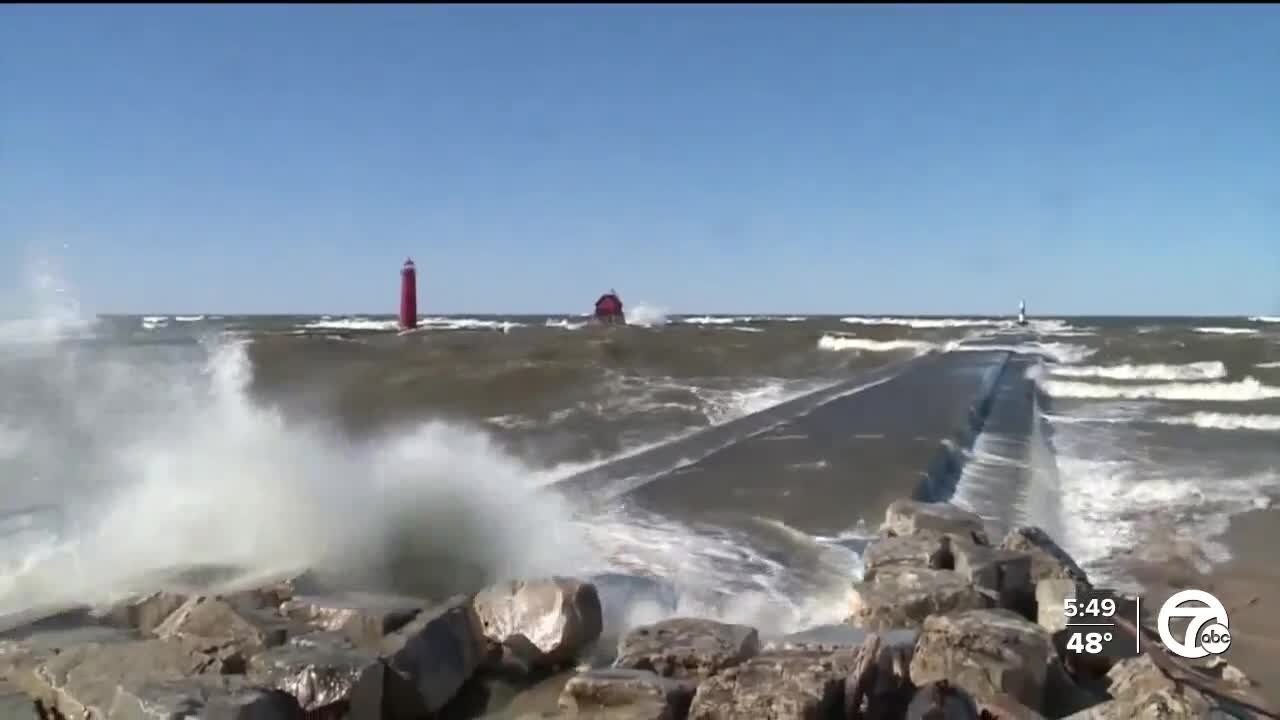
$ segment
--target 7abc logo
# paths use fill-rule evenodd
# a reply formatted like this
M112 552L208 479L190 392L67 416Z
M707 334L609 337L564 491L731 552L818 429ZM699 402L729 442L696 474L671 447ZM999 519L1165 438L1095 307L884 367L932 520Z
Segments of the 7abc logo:
M1183 658L1198 659L1212 654L1217 655L1224 653L1230 646L1232 639L1228 628L1229 622L1225 608L1217 598L1205 591L1190 589L1173 594L1161 607L1157 621L1157 627L1161 640L1169 651ZM1170 620L1175 617L1187 617L1189 621L1182 639L1175 638L1170 628ZM1185 603L1196 603L1192 606L1181 607Z

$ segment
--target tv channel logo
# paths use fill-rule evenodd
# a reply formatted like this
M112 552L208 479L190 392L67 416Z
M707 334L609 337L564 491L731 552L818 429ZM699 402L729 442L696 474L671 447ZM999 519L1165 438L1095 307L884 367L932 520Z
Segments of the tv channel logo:
M1214 595L1201 590L1189 589L1173 594L1161 607L1157 621L1157 627L1160 637L1166 648L1178 656L1189 659L1197 659L1226 652L1232 642L1227 614L1223 605ZM1171 618L1186 616L1189 620L1184 636L1180 639L1174 637L1170 627Z

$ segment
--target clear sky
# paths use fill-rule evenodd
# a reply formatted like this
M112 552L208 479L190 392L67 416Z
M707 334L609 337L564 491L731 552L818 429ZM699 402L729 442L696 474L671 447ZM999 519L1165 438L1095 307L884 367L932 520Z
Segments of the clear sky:
M676 312L1006 313L1024 296L1033 313L1280 314L1280 12L1273 6L1000 7L756 6L445 7L441 6L8 6L0 7L0 287L15 287L23 259L56 256L86 306L101 312L395 312L399 266L407 255L418 261L422 312L585 312L604 289Z

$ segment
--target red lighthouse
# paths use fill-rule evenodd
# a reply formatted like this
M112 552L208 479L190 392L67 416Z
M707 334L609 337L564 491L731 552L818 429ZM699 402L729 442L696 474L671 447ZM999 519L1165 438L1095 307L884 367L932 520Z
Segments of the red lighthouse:
M401 328L407 330L417 328L417 315L416 270L412 259L406 259L401 271L401 291L399 315L399 323Z

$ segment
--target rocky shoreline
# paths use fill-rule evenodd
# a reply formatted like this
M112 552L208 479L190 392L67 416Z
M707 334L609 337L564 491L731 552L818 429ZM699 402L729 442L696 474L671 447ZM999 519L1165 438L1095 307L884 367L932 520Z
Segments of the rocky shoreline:
M854 583L848 621L765 641L755 628L684 616L630 629L616 641L605 637L601 595L589 581L560 577L510 582L440 603L375 594L324 591L308 573L248 590L204 592L151 591L105 608L65 609L0 633L0 718L82 720L197 718L204 720L401 720L485 718L594 718L626 720L882 720L940 718L1119 720L1133 718L1270 717L1241 671L1221 661L1195 665L1170 657L1151 639L1142 653L1080 654L1067 649L1063 600L1085 593L1112 597L1120 607L1133 607L1134 598L1092 586L1085 572L1049 536L1035 528L1018 528L993 544L979 517L948 504L899 500L889 507L879 535L865 550L865 577ZM1129 630L1154 638L1147 618Z

